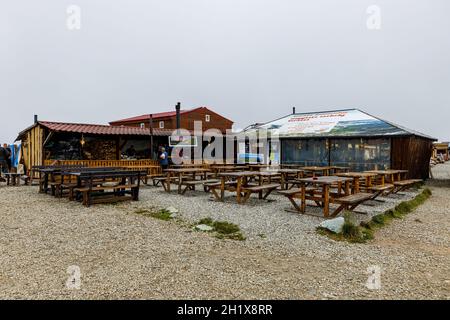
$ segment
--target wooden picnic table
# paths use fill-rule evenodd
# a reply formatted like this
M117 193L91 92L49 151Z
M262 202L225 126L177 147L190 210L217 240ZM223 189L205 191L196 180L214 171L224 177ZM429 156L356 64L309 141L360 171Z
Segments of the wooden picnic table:
M301 192L300 196L301 202L300 207L291 199L297 212L305 213L306 205L306 200L312 200L314 201L323 208L323 213L325 217L328 217L330 213L330 202L332 203L334 199L342 196L346 196L350 195L351 191L351 184L352 178L341 177L335 176L320 176L322 177L305 178L299 179ZM320 197L313 193L307 194L306 188L311 185L314 186L318 186L321 188ZM329 193L332 185L337 185L338 189L337 194L333 196Z
M339 173L335 173L334 175L339 177L343 177L352 178L353 180L353 189L352 193L359 193L360 191L360 181L361 179L365 179L365 184L366 188L368 188L372 187L373 183L373 178L378 176L378 174L377 173L365 172L343 172Z
M194 163L187 163L185 164L173 164L169 167L172 169L178 169L195 168L205 168L206 164Z
M99 203L114 202L128 200L139 201L139 191L141 176L147 174L143 171L119 170L113 170L109 171L103 170L97 170L93 170L85 171L78 171L68 172L66 173L77 177L78 187L73 189L75 193L81 193L83 205L89 206L93 203ZM112 185L104 185L109 181ZM107 193L108 190L113 192L111 193ZM102 184L100 181L106 182ZM130 194L130 196L126 196L126 194Z
M401 181L402 179L402 175L408 173L408 170L398 170L391 169L387 170L374 170L364 171L370 173L375 173L381 176L381 185L384 185L386 182L386 177L388 178L388 182L393 183L397 181Z
M293 169L284 168L280 169L272 169L265 171L261 171L264 172L274 172L279 173L281 179L280 183L281 187L281 189L285 190L288 189L289 179L290 176L295 176L295 179L299 179L304 177L303 176L304 172L303 169Z
M302 170L305 172L312 172L314 178L316 175L316 173L320 173L324 176L329 176L330 174L330 170L333 168L329 166L305 166L307 167L302 167Z
M203 179L207 181L207 173L211 171L209 169L199 168L170 168L163 171L166 173L166 182L162 181L163 186L166 192L171 192L171 182L173 177L176 176L178 177L177 185L178 183L178 193L181 194L182 192L182 183L184 178L188 175L192 176L191 181L196 180L197 175L203 175Z
M67 168L63 169L58 173L51 176L52 194L57 197L62 197L65 189L82 188L82 180L81 178L83 173L102 174L113 174L119 172L128 171L132 171L129 169L125 169L121 167L87 167L83 168ZM144 176L145 171L135 170L141 172L141 176ZM72 182L72 177L77 181ZM57 182L56 177L59 177L58 181ZM71 196L68 197L71 198Z
M251 170L253 170L257 171L261 169L274 167L278 167L277 166L273 166L268 164L247 164L247 167Z
M248 168L246 166L230 165L221 165L219 166L215 165L211 165L210 168L213 173L214 173L216 177L219 173L224 172L241 171Z
M217 175L221 178L220 187L220 196L213 187L211 190L214 196L217 200L223 202L224 200L225 191L227 186L227 180L233 179L235 181L232 188L227 188L231 191L235 191L232 189L235 189L237 197L237 203L241 204L247 200L251 192L249 192L243 196L243 193L247 187L250 191L252 190L248 187L250 179L258 177L258 185L254 186L255 190L259 195L260 199L266 198L274 188L271 187L278 187L278 183L276 186L271 184L271 178L275 176L280 176L280 173L267 171L259 172L261 171L241 171L237 172L224 172ZM267 185L268 191L263 197L263 191L265 191L264 178L269 178L269 185Z
M330 166L330 171L332 171L332 174L335 175L337 174L335 173L338 173L349 172L350 168L351 167L343 166Z

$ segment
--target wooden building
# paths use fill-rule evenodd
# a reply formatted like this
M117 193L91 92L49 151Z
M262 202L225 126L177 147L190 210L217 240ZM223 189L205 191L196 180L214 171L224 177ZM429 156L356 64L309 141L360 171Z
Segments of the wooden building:
M194 131L194 122L197 121L201 122L203 131L210 129L217 129L226 135L226 131L232 129L233 121L230 120L206 107L199 107L188 110L179 110L179 128L185 129L190 131ZM124 126L144 128L149 128L151 122L153 128L174 130L177 129L177 110L173 111L143 115L109 122L111 126Z
M434 143L433 148L433 159L437 159L439 155L440 156L442 157L444 161L449 161L449 147L450 143L448 142L440 142L438 143Z
M189 136L174 135L174 130L166 128L148 128L132 126L119 126L54 122L48 121L40 121L36 118L34 124L20 132L16 141L22 141L21 147L23 163L27 169L37 165L42 165L50 161L89 160L153 160L157 158L160 147L165 147L168 151L179 144L191 148L191 156L185 159L189 162L193 161L195 156L202 153L212 139L207 133L203 132L194 138L192 130ZM227 157L224 143L223 158ZM201 162L203 159L195 159Z
M100 160L147 159L156 158L150 151L152 141L149 129L145 129L130 127L116 127L105 125L68 123L41 121L36 120L33 125L20 132L16 140L21 140L22 160L27 169L37 165L42 165L48 160ZM156 153L159 145L166 146L168 142L168 138L171 134L171 130L155 129L153 133L153 153Z
M305 166L309 165L328 166L345 166L354 171L360 171L378 169L407 169L409 178L416 178L427 179L429 175L429 166L432 153L434 138L378 118L357 109L344 110L310 113L294 113L276 120L251 126L240 134L238 152L238 159L256 155L256 157L267 163L295 164ZM251 145L245 141L252 141L245 137L264 134L269 136L268 142L262 147L259 139Z

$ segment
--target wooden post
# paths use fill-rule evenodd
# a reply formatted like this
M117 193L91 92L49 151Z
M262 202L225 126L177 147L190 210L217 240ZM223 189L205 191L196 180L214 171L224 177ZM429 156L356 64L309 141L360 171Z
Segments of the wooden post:
M150 121L149 125L150 131L150 159L154 160L154 155L153 150L154 146L153 135L153 116L154 115L150 114Z

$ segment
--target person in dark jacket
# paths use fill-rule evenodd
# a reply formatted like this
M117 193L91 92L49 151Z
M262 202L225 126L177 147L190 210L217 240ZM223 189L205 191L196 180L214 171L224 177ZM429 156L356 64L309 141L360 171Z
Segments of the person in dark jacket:
M8 155L7 156L6 163L7 161L8 170L11 171L12 165L12 151L10 147L5 143L3 146L4 149L6 149Z
M0 162L1 172L6 173L10 172L9 171L9 169L8 160L10 160L11 155L8 149L0 146Z

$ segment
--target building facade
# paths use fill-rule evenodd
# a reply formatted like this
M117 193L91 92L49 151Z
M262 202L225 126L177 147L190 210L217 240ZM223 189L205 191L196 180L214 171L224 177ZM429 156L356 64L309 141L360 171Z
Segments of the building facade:
M199 107L188 110L180 110L179 114L180 128L192 131L194 130L194 122L197 121L202 123L202 130L205 131L209 129L219 129L224 135L229 130L231 130L234 122L230 120L206 107ZM109 123L112 126L123 126L145 128L149 128L152 121L152 128L171 130L177 129L177 111L149 114L113 121Z

